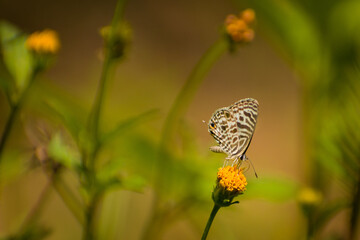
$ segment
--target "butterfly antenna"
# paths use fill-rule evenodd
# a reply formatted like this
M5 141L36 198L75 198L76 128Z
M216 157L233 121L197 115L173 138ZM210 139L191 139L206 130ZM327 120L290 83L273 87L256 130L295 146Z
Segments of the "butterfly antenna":
M247 161L248 159L250 163L252 168L253 168L256 178L258 178L258 176L256 172L255 168L251 160L247 158Z

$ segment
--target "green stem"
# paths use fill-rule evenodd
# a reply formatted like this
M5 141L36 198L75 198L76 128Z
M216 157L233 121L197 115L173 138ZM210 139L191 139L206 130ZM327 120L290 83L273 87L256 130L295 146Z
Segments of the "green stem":
M168 152L170 152L171 148L172 139L175 134L176 126L183 115L185 115L187 109L204 79L206 75L214 64L229 48L226 38L222 37L209 48L201 58L192 71L185 84L176 98L166 118L162 132L159 148L159 154L156 165L158 173L167 168L167 164L171 164L171 161L168 157ZM145 231L144 239L151 239L151 233L154 232L161 233L160 229L151 229L155 227L160 227L158 224L152 223L154 219L158 220L155 222L161 222L162 215L157 213L158 208L153 206L150 220ZM155 174L155 184L158 189L162 189L161 185L163 184L161 174ZM154 202L154 206L157 206L161 205L159 196L155 196Z
M48 180L47 184L44 188L35 204L24 221L20 228L19 233L24 233L28 227L32 225L36 222L44 207L46 202L49 197L51 190L51 185L55 189L67 207L73 214L78 221L82 224L83 223L82 208L81 204L71 192L69 188L67 187L65 183L60 181L60 173L56 172L55 171L52 175L48 175Z
M53 181L53 186L67 207L72 213L79 223L83 225L84 221L83 211L82 213L83 208L81 203L75 196L69 188L65 182L60 180L59 176L57 176Z
M100 146L100 140L101 138L99 129L100 125L102 109L105 96L105 92L107 84L115 69L115 60L110 52L112 48L108 46L114 43L115 35L121 20L123 17L126 0L118 0L111 25L109 39L105 39L105 58L103 66L99 84L94 102L89 118L89 129L91 140L93 144L91 152L83 152L84 165L85 169L86 179L85 183L89 189L90 195L89 203L85 211L85 222L83 234L83 240L90 240L95 239L95 215L98 208L99 199L101 194L98 192L97 185L96 172L95 170L97 157Z
M93 118L92 128L93 134L94 139L98 139L98 134L99 134L98 130L99 126L101 112L104 99L105 91L106 84L109 78L109 76L111 65L111 61L109 58L105 58L105 60L102 71L97 93L93 107Z
M17 114L20 108L20 104L16 104L11 106L10 113L6 123L4 129L2 136L0 140L0 164L1 162L4 148L9 136L13 125L15 121L14 121Z
M172 160L168 158L168 153L170 153L175 133L176 126L179 122L182 116L184 116L188 107L190 104L204 79L206 75L210 70L216 61L227 51L229 47L227 39L222 37L210 47L201 58L192 71L187 80L185 84L182 88L180 92L177 96L169 112L165 121L160 142L159 151L158 164L157 162L158 171L160 172L167 168L169 163L170 165ZM156 174L155 179L157 186L161 189L162 180L161 178L162 174Z
M178 122L181 117L185 114L189 106L205 77L214 64L229 48L227 38L221 37L216 43L211 46L201 58L192 71L183 87L175 100L165 121L164 127L162 132L161 147L164 150L169 150L171 143L171 139L174 134L174 127Z
M158 239L163 229L159 226L161 226L163 217L162 216L164 211L166 211L162 209L157 205L155 205L159 203L158 199L157 201L156 199L153 203L151 215L147 222L146 226L144 229L141 240L145 240Z
M218 211L218 210L222 207L216 204L214 204L214 206L210 215L206 226L203 233L201 240L206 240L207 236L213 221Z
M91 240L96 239L95 234L95 228L96 226L95 217L100 199L100 195L99 194L95 194L97 195L93 196L89 205L87 208L86 215L86 219L84 227L84 231L83 240Z
M27 229L36 223L37 220L42 211L45 206L45 204L50 195L52 182L49 181L44 188L41 193L35 204L32 208L29 213L26 217L20 228L18 232L19 232L20 235L24 233L25 233L26 229Z
M105 58L103 66L99 84L93 106L91 112L89 120L89 125L94 146L93 150L90 154L88 161L88 165L90 172L93 170L95 163L94 163L98 151L100 138L99 135L99 129L103 104L105 96L105 92L107 83L115 69L114 67L115 63L110 51L112 50L105 45ZM118 0L112 21L109 40L105 40L106 44L112 44L116 31L121 20L124 14L124 9L126 4L126 0Z
M309 216L307 216L307 234L306 239L308 240L312 240L314 235L314 225L312 219L312 214L309 214Z
M34 70L29 80L29 82L25 89L23 91L17 102L13 103L9 102L10 106L10 113L5 125L0 141L0 164L1 164L3 152L6 144L8 140L10 133L14 123L15 123L15 119L18 114L19 111L22 107L23 103L25 99L28 94L29 90L37 75L38 71Z

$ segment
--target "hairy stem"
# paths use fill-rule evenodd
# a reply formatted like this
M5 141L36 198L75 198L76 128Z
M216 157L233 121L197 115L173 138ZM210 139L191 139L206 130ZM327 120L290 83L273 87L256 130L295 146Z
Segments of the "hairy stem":
M214 204L214 206L210 215L206 226L203 233L201 240L206 240L207 236L213 221L218 211L218 210L222 207L216 204Z

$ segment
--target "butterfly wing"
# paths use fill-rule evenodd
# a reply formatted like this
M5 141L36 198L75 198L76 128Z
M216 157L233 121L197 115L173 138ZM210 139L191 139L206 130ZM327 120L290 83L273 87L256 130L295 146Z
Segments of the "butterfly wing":
M236 122L233 115L229 109L227 108L221 108L214 112L212 116L209 121L208 128L209 133L213 136L220 146L216 147L212 147L211 149L216 152L223 152L229 155L230 155L231 151L231 143L230 145L231 137L231 130L236 128Z
M236 128L237 129L236 134L231 136L232 145L229 158L242 158L248 148L255 130L257 120L258 112L258 103L256 99L247 98L238 101L229 107L229 109L233 116L234 116Z

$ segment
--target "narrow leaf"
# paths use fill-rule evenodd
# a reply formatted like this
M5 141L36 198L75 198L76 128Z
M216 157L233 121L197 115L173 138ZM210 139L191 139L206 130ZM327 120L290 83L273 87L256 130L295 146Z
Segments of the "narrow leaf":
M158 110L151 110L136 116L128 119L118 124L117 127L103 136L101 139L100 144L104 144L109 141L110 141L115 137L136 126L148 120L153 118L158 115Z

